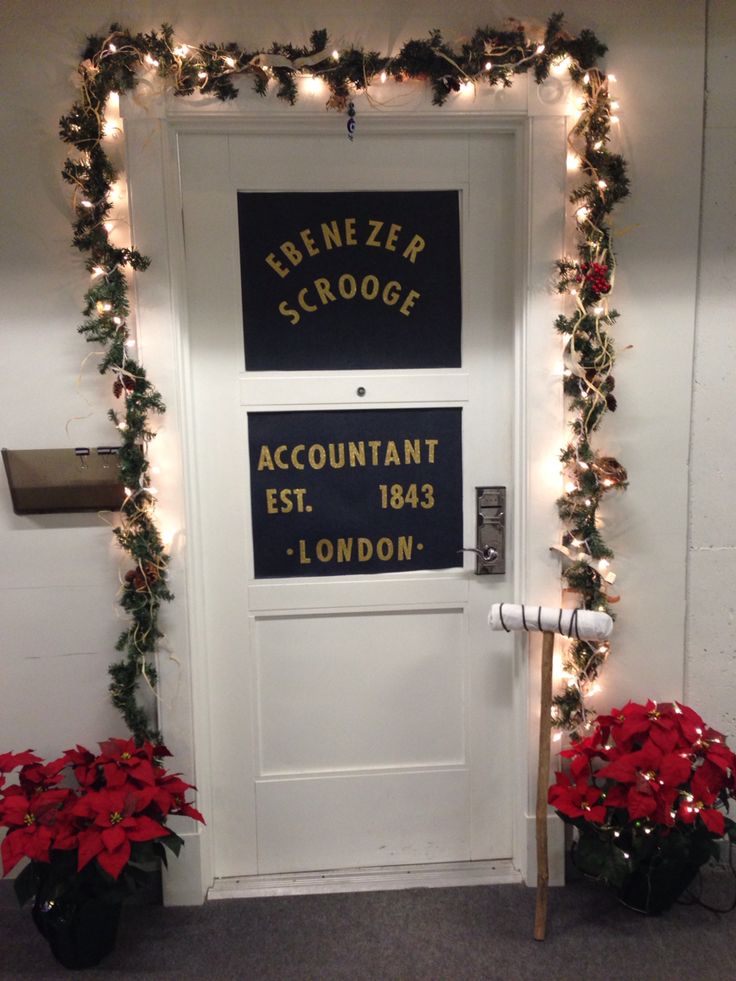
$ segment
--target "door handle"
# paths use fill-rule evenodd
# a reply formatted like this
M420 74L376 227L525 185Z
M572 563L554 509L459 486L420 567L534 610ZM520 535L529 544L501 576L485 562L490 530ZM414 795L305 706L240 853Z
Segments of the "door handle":
M472 548L464 548L460 551L473 551L476 555L475 575L505 574L505 560L506 556L505 537L506 488L497 486L476 487L476 545Z

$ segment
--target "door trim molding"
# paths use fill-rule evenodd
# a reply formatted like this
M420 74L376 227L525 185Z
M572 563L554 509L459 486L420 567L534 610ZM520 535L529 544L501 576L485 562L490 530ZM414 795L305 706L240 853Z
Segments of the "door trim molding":
M286 120L272 109L227 113L205 106L178 113L166 99L147 107L124 98L121 108L124 121L131 222L136 247L156 258L149 272L137 284L138 339L166 397L169 408L152 450L167 461L166 472L157 477L163 503L159 511L163 528L174 532L169 571L177 605L161 613L170 655L164 650L159 659L161 722L181 770L195 773L200 810L212 815L210 703L201 556L204 548L199 532L193 406L191 400L184 242L177 143L179 133L315 132L315 127L334 132L335 116L311 113ZM412 115L389 113L361 120L361 134L469 132L511 132L515 137L517 157L517 192L522 222L516 245L515 386L514 487L511 533L516 554L512 600L559 605L559 570L547 551L559 531L554 501L561 490L557 454L565 425L560 387L551 378L560 356L560 346L552 327L560 302L549 287L554 260L564 251L566 199L565 172L567 119L562 106L534 104L514 112L452 111ZM514 669L515 744L520 746L513 808L514 844L511 865L525 881L534 861L529 854L528 821L534 810L536 760L537 642L517 634ZM181 829L189 840L197 838L197 847L187 847L166 878L165 898L168 905L202 902L214 878L212 827L194 831L186 823ZM553 854L562 854L562 826L555 821L551 844Z

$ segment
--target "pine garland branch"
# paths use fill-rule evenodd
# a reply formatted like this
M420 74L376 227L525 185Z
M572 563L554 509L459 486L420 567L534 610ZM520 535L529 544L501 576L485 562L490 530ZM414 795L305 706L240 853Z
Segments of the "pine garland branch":
M151 418L166 411L161 395L149 381L143 366L128 356L129 273L147 269L150 260L135 249L115 246L108 237L113 185L119 176L105 150L105 111L110 94L134 91L141 72L155 72L177 96L209 95L223 102L237 98L236 76L249 76L257 93L264 96L274 84L277 97L293 105L298 96L297 79L305 73L322 79L330 92L326 107L347 110L353 92L366 89L378 79L419 80L430 87L434 104L441 106L465 84L509 87L517 75L530 72L538 84L546 80L553 66L563 63L581 95L581 112L568 138L583 178L571 195L578 228L577 256L558 259L558 291L571 299L572 311L558 316L554 326L565 341L566 370L563 388L569 410L571 436L560 457L568 484L556 507L565 526L561 545L577 555L562 572L563 580L586 609L610 610L608 565L613 554L601 535L598 509L610 490L627 487L626 471L615 458L601 454L590 441L608 413L615 411L615 347L610 332L619 314L608 305L615 283L615 262L609 218L612 208L630 192L625 161L609 149L614 106L609 93L609 79L596 65L607 49L589 29L573 37L564 30L562 13L550 15L542 38L535 41L521 22L512 20L502 29L478 28L456 52L435 29L425 38L408 40L393 58L351 47L329 53L327 30L313 31L307 45L274 42L266 52L250 52L231 42L193 45L177 41L172 25L165 24L157 31L134 34L114 23L105 37L89 36L79 67L79 96L59 124L60 138L72 148L61 175L73 190L73 246L83 254L92 281L84 297L84 322L77 328L87 341L104 347L99 372L113 374L113 396L122 404L108 413L121 438L118 456L121 479L127 489L116 539L134 565L124 576L120 604L130 620L116 647L125 657L110 667L110 695L137 740L160 741L160 735L137 699L141 683L156 688L155 655L161 634L158 624L161 603L173 599L167 584L167 558L155 521L155 494L150 482L147 448L156 433ZM573 642L565 656L569 685L554 699L555 723L575 736L589 723L584 702L611 647Z

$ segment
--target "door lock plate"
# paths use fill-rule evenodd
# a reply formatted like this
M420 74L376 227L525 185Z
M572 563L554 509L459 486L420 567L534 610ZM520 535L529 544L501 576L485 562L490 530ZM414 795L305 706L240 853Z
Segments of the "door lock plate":
M476 516L477 520L476 537L476 575L497 574L506 574L506 551L505 547L506 531L506 488L501 486L476 486Z

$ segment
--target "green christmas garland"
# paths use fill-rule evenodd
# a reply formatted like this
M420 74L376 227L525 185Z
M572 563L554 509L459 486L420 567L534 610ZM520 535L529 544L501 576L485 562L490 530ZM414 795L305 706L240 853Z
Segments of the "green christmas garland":
M551 15L542 40L531 41L523 24L512 20L505 30L481 28L456 52L435 29L425 40L408 40L393 58L355 48L329 52L327 31L314 31L307 46L274 43L267 52L246 52L233 43L189 45L176 41L172 27L135 35L113 24L107 37L90 37L79 67L80 97L60 120L60 136L77 151L65 163L62 176L74 189L73 245L83 253L91 278L80 333L105 350L98 370L113 377L113 393L121 406L108 414L120 433L120 474L127 491L115 536L133 563L123 582L121 604L130 621L116 644L123 657L110 667L112 700L137 740L161 738L137 696L141 679L156 687L155 655L161 634L158 624L161 603L173 598L167 586L167 557L155 520L155 491L151 484L147 448L154 435L151 418L166 411L160 394L147 378L144 367L130 355L128 275L146 269L150 260L134 249L116 247L109 238L112 185L118 176L104 148L106 107L111 94L134 91L141 71L155 70L179 97L199 93L224 101L237 98L236 76L250 76L258 95L275 85L277 97L293 104L298 97L297 79L305 73L323 80L330 92L328 107L354 113L350 95L388 77L400 82L417 79L430 86L438 107L465 84L509 87L517 75L531 72L539 84L563 61L580 95L580 115L570 134L570 151L583 178L572 195L579 234L577 255L559 260L558 290L570 296L575 309L557 319L556 328L566 340L564 389L571 416L571 438L560 455L569 484L557 507L566 529L560 549L566 558L563 579L585 608L609 610L607 565L613 555L599 532L598 508L608 490L626 485L626 472L617 461L594 450L590 440L606 413L615 409L613 369L615 353L609 330L619 314L608 305L616 271L608 217L615 204L629 192L624 160L609 149L613 108L609 92L609 79L596 65L607 49L588 29L573 37L563 30L563 14ZM575 641L565 654L568 687L554 699L556 724L575 735L587 724L584 700L610 650L608 646Z

